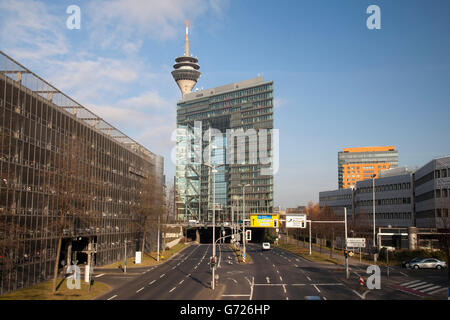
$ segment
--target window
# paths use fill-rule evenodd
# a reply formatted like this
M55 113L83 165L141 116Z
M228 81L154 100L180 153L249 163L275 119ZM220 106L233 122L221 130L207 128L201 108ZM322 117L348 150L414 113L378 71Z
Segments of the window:
M447 169L443 169L442 168L441 173L442 178L446 178L447 176Z
M441 209L436 209L436 217L440 218L441 216Z
M440 171L439 170L435 170L435 178L440 178Z
M443 198L447 198L448 196L448 189L442 189L442 196Z
M440 189L436 189L435 192L435 196L436 198L440 198L441 196L441 190Z

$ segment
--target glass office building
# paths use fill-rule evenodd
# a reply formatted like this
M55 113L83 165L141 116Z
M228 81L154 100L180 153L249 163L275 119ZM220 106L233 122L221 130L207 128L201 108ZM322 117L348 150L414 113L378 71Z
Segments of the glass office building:
M245 188L245 213L273 212L273 174L268 174L263 168L272 168L272 161L262 163L253 159L262 155L260 148L266 142L267 155L272 160L273 98L273 82L259 77L223 86L184 94L183 99L177 103L177 160L176 171L177 211L179 220L197 219L211 221L213 183L211 170L206 164L216 166L221 164L215 175L215 186L216 210L221 211L217 214L218 220L227 219L233 206L236 213L243 211L243 185L250 185ZM256 134L257 138L244 137L242 141L234 135L238 132L245 134ZM239 150L243 151L243 158L239 160ZM267 135L267 141L262 138L263 133Z
M0 294L32 285L52 277L57 251L58 238L62 228L58 228L62 210L66 216L59 266L67 265L76 260L81 264L87 260L87 249L95 250L93 257L96 265L107 264L124 259L125 245L127 240L127 257L134 256L143 232L139 227L141 221L136 211L139 195L145 177L154 174L154 191L163 194L163 158L151 152L11 58L0 51ZM61 205L71 202L71 208ZM77 147L68 150L68 145ZM147 236L152 238L156 233Z

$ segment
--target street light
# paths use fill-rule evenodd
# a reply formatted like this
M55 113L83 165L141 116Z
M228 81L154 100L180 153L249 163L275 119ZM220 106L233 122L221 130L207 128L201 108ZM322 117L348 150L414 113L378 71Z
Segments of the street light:
M215 235L215 173L217 172L217 168L218 168L224 165L225 164L213 165L206 163L204 163L205 166L209 167L211 171L213 174L213 215L212 219L213 229L213 235L212 239L213 245L213 253L212 253L214 261L215 262L216 258ZM215 287L215 264L214 264L212 270L212 288L214 291Z
M377 262L377 254L375 250L376 248L376 227L375 208L375 180L376 174L373 174L372 176L372 180L373 198L373 237L374 255L374 262L375 266Z
M244 184L246 185L240 184L238 185L243 187L243 210L242 214L243 232L243 256L245 260L246 254L246 245L245 247L246 242L245 225L245 187L247 187L251 185L249 184Z

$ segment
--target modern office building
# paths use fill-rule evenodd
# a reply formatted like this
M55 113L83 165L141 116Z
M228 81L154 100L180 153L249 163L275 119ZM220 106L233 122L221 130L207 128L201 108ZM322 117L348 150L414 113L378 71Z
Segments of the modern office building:
M382 170L398 167L398 151L392 146L383 146L381 147L368 147L348 148L344 148L343 151L338 152L338 183L339 189L355 186L358 181L362 181L367 179L371 179L374 174L377 177Z
M381 227L411 227L435 229L450 229L450 219L449 215L450 205L450 156L435 159L418 169L399 168L386 170L379 173L378 178L360 181L352 188L320 192L319 195L320 207L326 206L334 209L337 214L341 214L345 206L348 210L348 214L353 216L359 224L368 226L372 225L373 217L373 200L375 196L375 210L376 226ZM375 187L375 194L373 190L373 183Z
M213 189L215 188L216 209L220 211L219 220L225 215L229 214L232 205L240 212L244 211L243 200L245 196L245 213L273 212L272 142L273 116L273 81L264 81L262 77L247 80L211 89L185 94L183 99L177 103L177 149L176 188L179 199L178 214L184 219L192 217L210 221L213 198ZM267 135L266 150L269 161L261 162L263 135ZM221 165L213 178L210 168L205 164ZM243 159L239 159L239 148L245 148ZM245 188L245 195L243 193L243 185L250 185ZM256 156L260 158L254 161Z
M182 93L182 98L177 104L176 171L176 211L179 220L192 220L211 221L213 205L218 212L217 217L218 221L225 220L232 210L236 213L243 212L245 207L245 213L273 212L273 173L272 153L273 105L273 82L264 80L260 77L200 91L191 92L200 76L198 59L189 55L188 29L186 25L185 55L177 58L172 74ZM211 166L217 167L214 171Z
M64 226L61 252L60 267L77 260L79 265L88 260L87 250L91 250L96 265L103 265L124 259L125 246L127 242L127 256L131 258L139 247L143 231L140 227L142 222L135 206L140 202L139 193L148 177L153 177L151 186L155 194L162 194L163 184L163 158L153 153L6 55L0 51L0 241L0 294L31 285L52 277L57 252L57 244L62 225ZM155 197L151 203L160 206L162 198ZM60 224L62 214L65 218L64 224Z
M373 190L372 185L375 184L375 201L376 223L379 226L384 226L407 227L414 226L414 209L413 186L413 172L407 168L397 168L380 172L379 177L372 181L372 179L368 180L360 181L356 184L355 203L355 217L357 217L360 223L365 223L371 226L373 219Z
M437 228L450 229L450 218L449 214L450 206L450 156L434 159L419 169L414 173L415 203L415 223L417 227Z
M332 209L336 215L343 216L346 208L348 217L353 216L353 209L354 189L350 188L345 189L340 189L328 191L319 192L319 207L327 207Z

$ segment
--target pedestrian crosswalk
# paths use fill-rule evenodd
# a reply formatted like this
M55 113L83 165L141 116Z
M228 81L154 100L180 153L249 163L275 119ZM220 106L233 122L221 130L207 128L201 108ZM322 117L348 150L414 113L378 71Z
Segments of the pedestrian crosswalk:
M399 284L403 287L404 287L418 291L424 293L431 295L446 291L447 289L446 287L442 287L442 286L427 282L419 280L413 280L415 281L410 281L405 283Z

